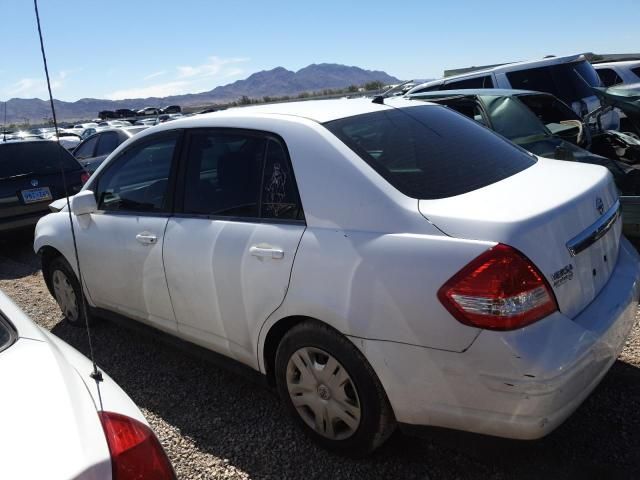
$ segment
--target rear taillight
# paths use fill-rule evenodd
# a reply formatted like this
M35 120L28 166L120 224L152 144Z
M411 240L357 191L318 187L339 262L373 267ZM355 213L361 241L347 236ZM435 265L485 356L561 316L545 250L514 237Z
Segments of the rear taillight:
M98 413L105 433L111 456L113 480L145 479L172 480L176 478L172 467L163 449L155 435L148 426L132 418L116 413L103 411Z
M81 183L84 185L89 179L91 175L87 172L82 172L80 176Z
M555 297L547 281L531 261L516 249L499 243L476 258L444 284L438 292L438 297L447 310L460 322L479 328L495 330L510 330L519 328L539 320L557 310Z

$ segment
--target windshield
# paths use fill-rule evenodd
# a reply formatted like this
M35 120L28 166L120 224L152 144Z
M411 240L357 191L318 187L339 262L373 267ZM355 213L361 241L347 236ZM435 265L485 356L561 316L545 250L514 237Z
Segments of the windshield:
M61 164L64 171L80 170L80 166L70 153L56 142L50 141L39 141L37 142L21 142L0 144L0 179L8 178L32 174L51 174L60 172Z
M522 171L535 163L535 159L514 145L462 115L442 106L417 106L403 109L392 109L354 116L328 122L325 126L393 186L407 196L420 199L438 199L466 193L489 185Z
M488 97L482 97L488 115L494 130L515 143L521 145L547 137L549 134L537 117L516 99L512 97L503 97L492 96Z

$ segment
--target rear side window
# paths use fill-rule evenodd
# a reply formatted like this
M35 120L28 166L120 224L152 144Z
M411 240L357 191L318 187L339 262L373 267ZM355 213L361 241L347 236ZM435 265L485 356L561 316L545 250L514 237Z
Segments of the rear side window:
M287 150L282 141L266 133L213 129L190 132L186 172L183 213L188 214L241 218L257 218L281 220L304 220L297 189Z
M26 142L6 143L0 145L0 179L21 175L37 174L42 175L52 174L60 172L61 167L64 171L78 170L82 168L71 154L63 147L56 142L52 141L38 141L34 142Z
M490 76L484 76L471 78L448 82L445 85L444 89L464 89L487 88L493 88L494 86L493 82Z
M608 87L622 83L624 82L619 76L613 69L607 68L600 68L596 70L601 80L605 87Z
M537 91L550 93L560 98L569 104L594 95L590 87L597 87L602 84L593 66L584 61L566 63L509 72L506 74L512 88Z
M263 163L266 141L265 137L210 131L191 133L188 155L184 204L184 213L188 213L221 216L258 218L259 214L259 197Z
M399 191L410 197L420 199L438 199L466 193L494 183L522 171L535 163L535 159L504 139L462 115L440 106L417 106L400 109L392 109L350 117L329 122L324 125Z
M266 153L262 189L262 217L265 218L303 220L301 205L300 207L294 178L283 143L269 139Z
M631 70L636 76L640 77L640 66L638 67L631 68Z

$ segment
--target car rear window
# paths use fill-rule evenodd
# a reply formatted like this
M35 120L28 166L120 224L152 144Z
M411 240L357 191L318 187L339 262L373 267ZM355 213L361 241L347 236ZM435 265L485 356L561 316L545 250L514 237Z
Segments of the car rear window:
M420 199L439 199L466 193L489 185L522 171L535 163L534 158L509 142L464 116L445 107L425 105L399 109L392 109L349 117L325 123L326 127L399 191L410 197Z
M40 142L20 142L0 144L0 179L10 177L34 174L38 174L42 175L60 172L61 166L64 171L78 170L82 168L71 154L63 147L56 142L50 141L42 141Z

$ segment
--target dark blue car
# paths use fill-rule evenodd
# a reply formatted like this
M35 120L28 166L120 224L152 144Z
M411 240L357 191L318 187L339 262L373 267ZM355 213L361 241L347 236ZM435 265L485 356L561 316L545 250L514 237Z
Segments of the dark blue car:
M70 195L77 193L88 178L88 174L72 155L55 141L41 140L25 140L0 142L0 235L13 230L32 228L42 216L49 212L48 206L53 200L65 197L64 181L66 180L67 190Z

